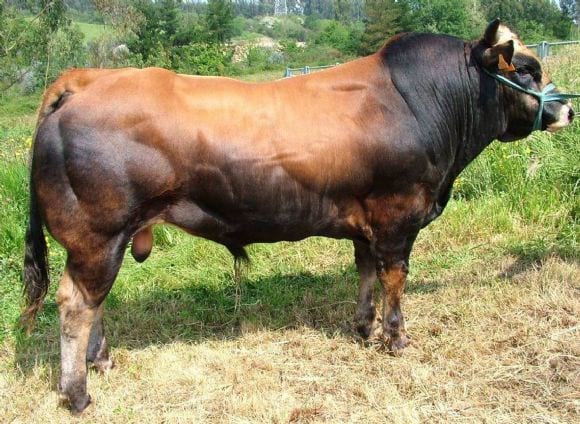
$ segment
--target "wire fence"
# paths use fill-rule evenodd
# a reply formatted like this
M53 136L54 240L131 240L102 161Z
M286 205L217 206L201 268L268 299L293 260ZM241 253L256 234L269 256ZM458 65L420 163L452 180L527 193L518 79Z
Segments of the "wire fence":
M298 68L286 68L284 75L284 77L290 77L298 75L302 75L307 74L321 70L333 67L339 65L339 63L329 65L313 66L306 66Z
M567 45L580 44L580 40L570 40L572 41L551 42L543 41L539 43L526 45L529 48L536 48L537 53L539 57L543 60L552 54L553 51L552 46L563 46Z
M580 40L573 40L569 41L551 42L544 41L534 44L525 45L529 48L535 48L539 57L544 60L553 53L552 46L562 46L580 44ZM307 74L339 65L339 63L329 65L313 66L307 66L296 68L286 68L284 75L285 78L294 76Z

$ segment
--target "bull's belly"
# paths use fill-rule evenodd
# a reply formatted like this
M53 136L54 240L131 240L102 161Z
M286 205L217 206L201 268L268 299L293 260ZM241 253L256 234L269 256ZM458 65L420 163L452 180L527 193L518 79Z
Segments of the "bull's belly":
M189 199L180 201L170 207L163 218L167 222L177 226L194 235L202 237L227 245L233 245L242 246L254 243L286 241L295 241L316 235L338 238L355 238L359 236L359 230L354 226L336 203L327 199L323 199L315 205L308 203L309 208L301 204L288 205L288 201L283 205L277 205L273 203L256 204L251 207L246 203L236 206L231 204L217 205L209 205Z

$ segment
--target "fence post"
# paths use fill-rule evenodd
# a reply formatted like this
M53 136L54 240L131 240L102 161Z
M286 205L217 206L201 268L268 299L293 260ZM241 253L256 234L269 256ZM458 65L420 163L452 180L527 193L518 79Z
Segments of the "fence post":
M543 60L547 57L548 53L548 44L546 41L542 41L542 42L538 44L538 55L539 55L541 60Z

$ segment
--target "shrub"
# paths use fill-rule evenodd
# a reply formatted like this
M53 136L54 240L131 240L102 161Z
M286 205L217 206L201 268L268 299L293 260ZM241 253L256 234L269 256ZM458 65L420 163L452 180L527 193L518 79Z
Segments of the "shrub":
M315 44L321 44L330 46L346 54L355 54L359 49L363 29L362 25L355 25L348 26L337 21L326 21L326 23L322 25L323 29L318 33L315 39Z
M233 52L231 48L222 45L210 43L193 43L188 45L175 48L173 58L173 67L179 72L187 74L200 75L224 75L230 65Z

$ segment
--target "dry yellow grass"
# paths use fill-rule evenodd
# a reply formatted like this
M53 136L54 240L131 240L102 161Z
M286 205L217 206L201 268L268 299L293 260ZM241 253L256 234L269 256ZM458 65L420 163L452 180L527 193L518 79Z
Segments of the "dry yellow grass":
M401 358L395 358L358 342L348 328L315 329L300 324L288 329L263 329L241 322L239 334L234 337L214 337L193 342L181 341L135 349L113 347L112 354L118 366L107 376L90 373L89 386L95 402L82 418L89 422L396 422L530 422L545 423L578 422L580 371L578 330L580 270L577 265L551 256L540 263L521 263L514 257L505 257L495 264L475 262L462 272L441 276L437 283L424 281L409 285L405 303L409 329L416 344ZM27 369L4 369L0 378L0 417L5 422L64 422L72 419L67 410L57 408L56 385L58 366L54 360ZM307 322L310 313L323 322L333 322L341 315L345 322L350 320L354 306L348 302L311 309L306 299L302 319ZM5 364L10 362L11 348L4 346L0 359ZM419 284L432 284L428 291Z

